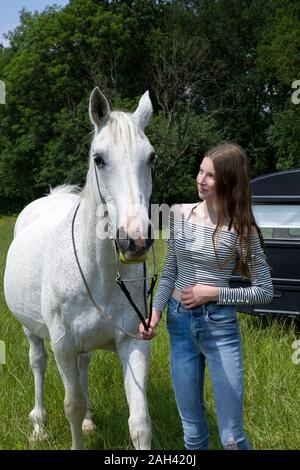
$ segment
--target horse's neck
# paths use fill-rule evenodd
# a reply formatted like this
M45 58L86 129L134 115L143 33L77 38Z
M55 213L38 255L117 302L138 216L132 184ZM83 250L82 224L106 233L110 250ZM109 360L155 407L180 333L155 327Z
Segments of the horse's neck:
M105 272L105 277L115 277L114 256L112 240L107 236L101 236L104 232L100 224L105 223L104 219L101 220L97 215L97 205L96 201L88 201L88 207L84 197L78 215L78 230L80 247L85 260L86 267L90 273L101 273Z

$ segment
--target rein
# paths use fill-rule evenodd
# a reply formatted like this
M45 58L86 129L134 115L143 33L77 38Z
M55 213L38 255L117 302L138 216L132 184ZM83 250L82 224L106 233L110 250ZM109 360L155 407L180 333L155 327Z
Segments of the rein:
M154 264L154 274L150 277L146 277L146 262L143 263L144 275L143 279L144 281L144 290L145 311L147 314L147 299L150 294L150 300L148 318L148 324L146 323L144 318L142 314L134 302L119 272L118 265L118 256L117 258L118 248L115 240L114 242L114 246L116 266L117 272L116 281L119 286L129 302L134 309L145 329L148 330L151 322L152 316L153 294L154 289L158 276L156 272L156 266L154 249L152 244L152 249ZM148 291L146 291L146 280L151 278L151 283L150 287ZM124 279L128 282L132 282L140 279Z
M135 311L146 330L148 330L151 323L152 316L153 296L154 289L158 276L156 272L156 264L154 248L152 244L152 250L154 266L154 271L151 277L146 277L146 262L143 263L143 268L144 274L143 278L144 284L144 299L146 318L147 316L147 298L150 296L148 319L148 324L147 324L143 315L134 302L124 282L124 281L131 282L139 280L139 278L122 280L119 270L118 261L118 249L116 240L112 240L114 249L117 275L115 279L128 301ZM128 336L142 341L142 338L129 332L123 328L116 322L109 317L98 305L93 296L82 269L79 260L75 242L74 229L75 221L82 199L80 199L73 216L72 221L72 242L74 254L79 271L89 297L92 303L99 313L103 315L107 321L109 321L114 327ZM146 279L151 279L150 287L147 292L146 283ZM103 200L100 190L97 175L96 173L97 184L101 200Z

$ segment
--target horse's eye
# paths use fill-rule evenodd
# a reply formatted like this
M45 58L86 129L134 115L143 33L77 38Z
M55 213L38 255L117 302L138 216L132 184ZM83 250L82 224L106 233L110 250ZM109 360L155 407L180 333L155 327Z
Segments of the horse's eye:
M155 153L156 152L151 152L149 158L149 162L151 166L155 166L154 165L156 161L157 157Z
M94 161L98 168L103 168L105 166L105 162L103 158L102 154L96 154L93 156L94 160Z

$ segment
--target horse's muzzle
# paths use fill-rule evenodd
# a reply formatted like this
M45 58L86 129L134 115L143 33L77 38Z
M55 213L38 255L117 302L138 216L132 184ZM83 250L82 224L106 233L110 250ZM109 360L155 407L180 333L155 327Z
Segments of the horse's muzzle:
M143 262L146 258L150 247L153 244L154 240L150 238L141 238L133 239L129 235L121 228L117 230L116 236L116 240L120 253L120 257L121 261L125 262Z

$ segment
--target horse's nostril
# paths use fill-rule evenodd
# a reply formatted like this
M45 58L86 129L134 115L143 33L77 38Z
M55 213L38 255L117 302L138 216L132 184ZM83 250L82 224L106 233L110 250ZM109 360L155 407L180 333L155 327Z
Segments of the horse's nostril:
M136 245L135 239L134 241L132 238L129 238L129 251L135 251L137 246Z
M117 240L128 240L128 236L127 232L122 228L124 227L121 227L117 229L117 231L116 236Z
M121 226L116 233L116 241L119 247L123 253L130 252L136 256L141 256L145 254L145 253L153 243L154 240L149 237L145 239L139 238L135 239L130 237L126 231Z
M116 241L119 247L124 253L129 250L130 245L130 241L128 238L127 234L122 227L119 229L117 229L116 236Z

